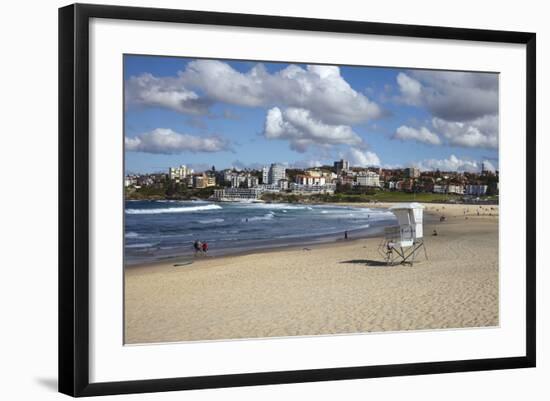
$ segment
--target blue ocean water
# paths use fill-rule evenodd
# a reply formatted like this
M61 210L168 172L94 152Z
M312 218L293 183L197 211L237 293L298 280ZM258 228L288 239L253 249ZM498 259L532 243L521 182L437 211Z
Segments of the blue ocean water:
M344 206L271 203L216 203L204 201L125 201L125 264L145 263L166 258L191 256L194 252L193 243L196 239L209 244L209 254L220 255L256 249L269 248L291 245L304 245L320 242L333 241L344 236L346 230L350 238L363 237L381 232L384 226L395 224L395 216L385 209L372 209Z

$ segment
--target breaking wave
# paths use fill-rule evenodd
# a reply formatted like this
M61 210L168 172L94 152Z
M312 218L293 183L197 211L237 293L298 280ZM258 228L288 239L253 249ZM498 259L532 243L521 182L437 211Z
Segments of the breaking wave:
M292 204L280 203L257 203L255 204L251 204L251 207L260 209L261 208L268 209L281 210L279 209L294 210L313 210L313 208L309 206L291 205Z
M126 209L125 212L127 214L152 214L175 213L181 213L192 212L214 210L218 210L223 208L218 205L212 204L207 205L184 207L156 208L158 209Z
M225 221L223 218L212 218L214 219L210 219L198 220L198 222L202 224L206 224L221 223Z
M249 222L266 220L270 220L274 218L275 216L273 212L271 212L261 216L255 216L247 218L241 219L242 222Z

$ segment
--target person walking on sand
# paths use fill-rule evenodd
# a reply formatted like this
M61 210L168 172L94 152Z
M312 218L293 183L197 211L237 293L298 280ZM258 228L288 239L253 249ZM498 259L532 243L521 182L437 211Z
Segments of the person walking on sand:
M344 235L344 239L347 240L348 238L348 231L345 231Z
M208 249L208 244L209 243L206 242L202 243L202 250L205 256L207 255Z

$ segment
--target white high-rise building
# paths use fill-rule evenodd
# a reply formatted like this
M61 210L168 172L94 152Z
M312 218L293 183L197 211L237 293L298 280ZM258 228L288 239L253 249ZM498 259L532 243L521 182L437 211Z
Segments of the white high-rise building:
M270 168L269 169L268 182L269 184L278 185L280 180L285 179L286 179L286 169L283 165L277 164L271 164Z
M269 184L269 167L265 166L262 169L262 184Z
M181 167L170 167L169 170L169 178L172 179L184 179L190 174L191 174L190 170L184 165L179 166Z

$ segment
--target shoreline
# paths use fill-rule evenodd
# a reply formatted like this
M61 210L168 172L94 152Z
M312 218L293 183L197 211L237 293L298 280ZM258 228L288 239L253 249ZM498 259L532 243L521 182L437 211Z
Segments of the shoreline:
M157 267L165 267L168 265L175 267L179 264L187 266L193 265L197 266L204 261L220 261L226 259L231 259L249 255L266 255L282 253L288 251L290 252L317 249L322 249L337 248L344 245L356 243L360 241L371 239L383 239L383 233L375 233L371 235L366 235L346 239L340 238L330 241L305 242L298 245L284 245L272 247L261 248L257 248L246 250L236 250L233 252L217 255L210 255L197 257L193 255L189 256L185 255L164 258L156 261L147 262L132 264L125 264L124 269L149 269ZM431 230L443 223L436 219L435 215L432 221L425 223L425 231L429 237ZM447 224L452 224L454 221L446 221ZM476 220L485 220L482 216Z
M347 239L341 238L343 231L337 234L330 234L316 237L296 238L301 241L295 245L282 241L277 245L258 246L251 248L233 248L225 249L219 253L211 251L210 255L197 257L192 253L161 257L156 260L133 263L125 263L124 268L135 269L133 268L148 267L168 264L197 263L204 259L219 259L229 257L236 257L251 254L257 254L299 249L343 242L347 242L371 238L383 238L383 225L371 233L366 229L348 230L349 235L358 234L360 236ZM491 210L496 206L477 205L445 204L421 202L424 207L425 233L431 233L432 227L440 224L440 217L443 216L447 219L453 219L459 217L477 218L493 214L495 218L495 214ZM386 202L368 203L323 203L323 205L377 209L386 209L403 202L390 203ZM480 208L485 208L479 216L476 211ZM459 213L464 209L472 209L467 213Z
M384 236L382 230L385 225L376 226L377 230L359 229L352 229L348 230L349 236L347 240L343 238L343 232L337 234L329 234L324 236L295 238L294 244L289 243L281 240L278 245L274 240L268 245L249 248L227 248L217 252L210 250L208 255L202 256L196 256L192 253L163 257L153 261L125 264L125 268L132 268L144 266L158 265L168 263L177 263L188 262L190 258L194 263L204 259L218 259L235 256L241 256L251 254L278 252L294 249L300 249L331 244L336 244L340 242L348 242L371 238L380 238Z
M191 255L191 264L196 265L203 261L230 259L250 255L267 254L275 254L288 251L293 251L310 250L315 247L316 248L328 246L329 247L334 246L343 245L367 239L382 238L381 234L375 234L345 239L339 238L332 241L328 241L306 242L295 245L285 245L263 248L258 248L247 250L235 250L234 252L218 255L211 255L196 257ZM171 257L156 261L125 265L125 269L153 268L156 266L164 266L168 264L175 265L181 263L189 262L189 260L183 260L186 255L181 256Z

